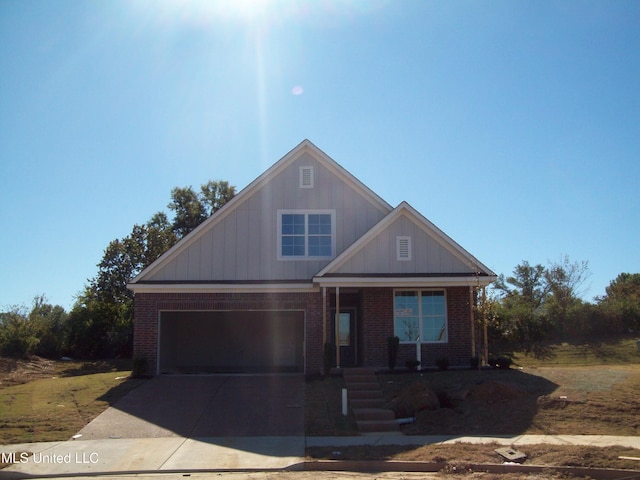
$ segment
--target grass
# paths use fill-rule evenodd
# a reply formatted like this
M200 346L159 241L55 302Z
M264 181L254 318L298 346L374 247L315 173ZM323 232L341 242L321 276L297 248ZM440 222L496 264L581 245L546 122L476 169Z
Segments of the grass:
M636 336L625 336L600 339L593 339L575 342L567 342L556 344L539 344L516 352L505 347L495 355L506 354L512 358L515 366L524 366L528 367L561 365L566 366L613 365L632 364L640 364L640 353L636 344L640 339Z
M305 385L305 431L318 436L333 436L358 435L355 419L351 412L346 416L342 416L341 391L345 386L343 377L333 377L321 378L317 377L307 381Z
M11 385L0 388L0 444L66 440L75 434L116 400L138 385L140 381L129 378L130 366L121 362L52 362L40 378L28 381L32 376L27 367L26 383L19 383L13 374Z

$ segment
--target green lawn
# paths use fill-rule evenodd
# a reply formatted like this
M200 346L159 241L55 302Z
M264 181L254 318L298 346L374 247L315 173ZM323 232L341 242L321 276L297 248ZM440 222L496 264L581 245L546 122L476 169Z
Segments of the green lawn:
M76 433L117 399L140 384L141 380L129 379L130 370L115 370L101 373L83 374L89 367L78 367L59 372L63 374L73 372L82 374L75 376L52 376L48 378L42 378L22 384L0 388L0 444L66 440Z

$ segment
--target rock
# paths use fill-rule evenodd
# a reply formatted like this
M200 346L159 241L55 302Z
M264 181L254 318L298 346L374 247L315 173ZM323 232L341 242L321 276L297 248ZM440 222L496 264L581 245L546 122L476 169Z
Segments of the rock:
M396 418L403 418L415 416L417 412L425 410L436 410L441 406L437 395L428 385L422 382L415 382L402 390L389 404L387 407L394 411Z

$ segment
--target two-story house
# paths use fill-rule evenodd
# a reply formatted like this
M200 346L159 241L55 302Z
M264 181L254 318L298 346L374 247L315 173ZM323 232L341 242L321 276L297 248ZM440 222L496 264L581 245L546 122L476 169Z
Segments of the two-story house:
M494 273L404 201L395 209L306 139L251 183L224 206L132 280L128 287L135 292L134 356L148 359L149 373L182 372L245 372L290 371L313 373L322 371L326 343L340 346L326 351L339 367L362 366L383 367L387 366L387 337L400 337L399 365L420 355L423 365L433 365L436 358L447 357L452 365L467 365L474 352L473 288L489 285L495 278Z

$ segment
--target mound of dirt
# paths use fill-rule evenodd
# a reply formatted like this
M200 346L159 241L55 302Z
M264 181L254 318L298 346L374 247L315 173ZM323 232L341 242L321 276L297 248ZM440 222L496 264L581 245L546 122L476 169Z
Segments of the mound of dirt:
M0 357L0 388L8 386L26 383L35 379L49 377L53 375L55 371L55 363L54 361L35 356L27 360Z
M486 381L473 387L468 398L473 402L484 404L504 403L515 400L519 400L525 397L525 392L518 387L510 384L496 381Z
M396 418L403 418L415 416L417 412L428 410L436 410L441 406L437 395L425 382L415 382L404 388L389 404L387 407L394 411Z

